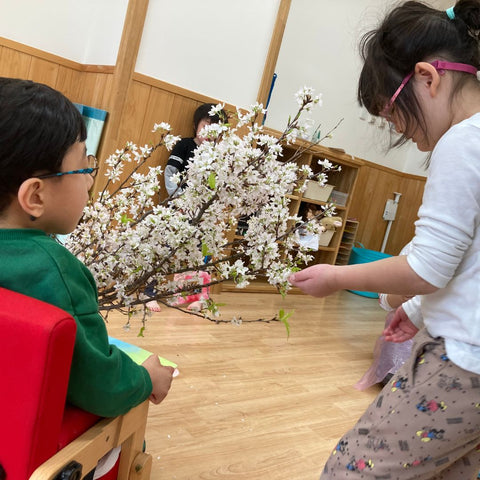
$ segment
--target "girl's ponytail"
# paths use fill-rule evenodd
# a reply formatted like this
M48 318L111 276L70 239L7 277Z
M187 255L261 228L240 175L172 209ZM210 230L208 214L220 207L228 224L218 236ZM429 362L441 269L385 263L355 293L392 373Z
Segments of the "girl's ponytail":
M457 24L460 28L464 28L466 34L476 42L478 43L480 38L480 0L459 0L451 10L454 15L453 22ZM467 42L472 40L466 39Z

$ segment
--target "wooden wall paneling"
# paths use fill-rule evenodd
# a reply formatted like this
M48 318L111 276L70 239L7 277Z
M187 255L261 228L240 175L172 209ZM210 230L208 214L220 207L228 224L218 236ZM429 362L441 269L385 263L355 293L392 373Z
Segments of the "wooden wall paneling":
M81 103L93 107L109 111L113 79L113 75L99 72L85 72L83 79L83 84L81 90Z
M399 203L396 218L392 224L385 250L388 254L397 255L406 243L410 241L414 234L414 223L417 218L418 209L421 203L425 181L423 177L410 175L367 162L360 169L356 188L352 200L349 216L359 221L356 240L360 242L367 248L380 251L388 224L383 218L383 213L386 200L394 198L393 192L402 193Z
M169 92L152 87L150 90L150 94L143 119L141 136L143 143L152 144L156 144L159 139L159 134L152 132L153 127L155 123L166 122L172 124L172 115L175 110L175 95ZM160 147L152 156L149 163L153 166L160 166L165 167L169 153L165 147ZM165 198L167 195L165 188L163 178L160 184L160 198ZM177 134L175 128L173 128L173 133Z
M86 74L82 72L60 65L58 71L57 79L55 88L60 91L72 101L78 103L83 103L82 98L82 90Z
M126 97L121 117L121 121L118 126L119 130L115 133L116 143L110 142L107 146L105 143L105 133L101 143L98 154L100 170L96 178L95 189L96 193L104 187L104 174L106 167L103 161L117 150L123 148L127 141L142 145L146 141L142 137L144 117L150 94L151 87L141 83L133 82Z
M402 193L399 202L396 219L392 224L391 230L385 251L399 253L402 248L413 238L415 231L414 223L418 217L417 213L422 201L425 182L424 178L419 177L417 178L402 178L401 184L397 192Z
M0 75L5 77L20 78L26 79L30 70L30 66L32 58L30 55L17 51L9 47L2 46L0 50Z
M33 57L31 61L30 68L28 74L28 78L36 82L45 84L55 88L59 71L59 64L51 62L52 61L42 59L37 57Z
M152 132L152 129L155 123L166 122L172 124L172 115L175 110L174 105L175 101L175 97L172 93L152 87L150 93L144 114L142 125L142 137L144 142L153 142L157 140L157 135Z
M118 137L119 141L117 145L114 145L111 151L105 152L107 157L111 153L116 149L122 147L126 141L131 141L138 144L143 142L142 136L144 117L147 107L151 90L150 86L137 82L133 82L128 92L122 114L122 120L119 127Z
M349 213L350 217L359 221L359 224L357 232L357 241L362 241L362 243L366 241L367 221L369 216L365 209L373 207L368 203L371 196L372 198L374 188L375 188L371 173L369 167L361 167L359 170L356 189L351 200L351 205Z
M173 134L182 136L182 138L190 137L194 136L193 120L194 112L202 103L190 98L182 96L175 96L172 110L170 116L170 122ZM217 103L214 100L210 103ZM211 102L204 102L209 103Z
M386 200L392 198L393 200L393 192L398 191L399 185L399 180L396 176L382 170L367 166L363 166L360 170L359 178L349 214L353 218L359 221L359 226L357 234L357 241L361 242L367 249L380 250L388 223L382 218Z

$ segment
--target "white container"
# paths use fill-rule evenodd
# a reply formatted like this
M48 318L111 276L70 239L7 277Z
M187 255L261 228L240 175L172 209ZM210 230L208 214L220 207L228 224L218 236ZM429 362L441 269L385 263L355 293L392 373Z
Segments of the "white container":
M338 205L339 206L345 206L347 202L348 197L348 193L341 192L336 190L333 190L330 201Z

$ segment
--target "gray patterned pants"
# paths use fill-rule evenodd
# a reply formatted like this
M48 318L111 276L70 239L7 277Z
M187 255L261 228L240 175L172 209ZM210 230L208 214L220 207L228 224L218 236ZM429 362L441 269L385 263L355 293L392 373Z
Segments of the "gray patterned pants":
M425 329L416 334L411 357L394 376L359 420L355 427L342 437L326 464L320 480L363 480L472 480L477 478L480 466L480 376L459 368L447 358L443 339L430 337Z

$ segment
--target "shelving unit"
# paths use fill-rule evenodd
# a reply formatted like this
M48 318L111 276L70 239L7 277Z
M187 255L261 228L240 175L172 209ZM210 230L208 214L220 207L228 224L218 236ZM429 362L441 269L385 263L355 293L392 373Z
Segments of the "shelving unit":
M335 263L337 265L347 265L349 261L350 255L355 242L356 234L358 227L358 221L347 219L346 222L342 237L337 256Z
M342 226L337 228L328 246L319 246L318 250L312 253L314 259L308 265L323 263L334 264L345 257L344 252L345 245L342 244L345 230L349 233L350 224L348 218L348 212L356 183L358 171L363 162L350 155L346 154L343 150L330 148L304 141L299 141L295 145L284 147L283 156L286 160L293 158L299 148L309 148L294 160L299 164L310 166L314 173L320 173L321 167L317 161L327 159L335 165L341 165L341 171L328 173L328 184L335 185L331 197L337 194L342 204L337 204L335 215L342 218ZM301 194L297 195L290 195L290 214L301 214L308 203L321 206L328 203L307 198ZM236 289L234 285L227 282L222 284L222 291L257 292L276 291L273 287L261 281L255 281L245 289ZM269 130L265 133L278 136L279 132Z

